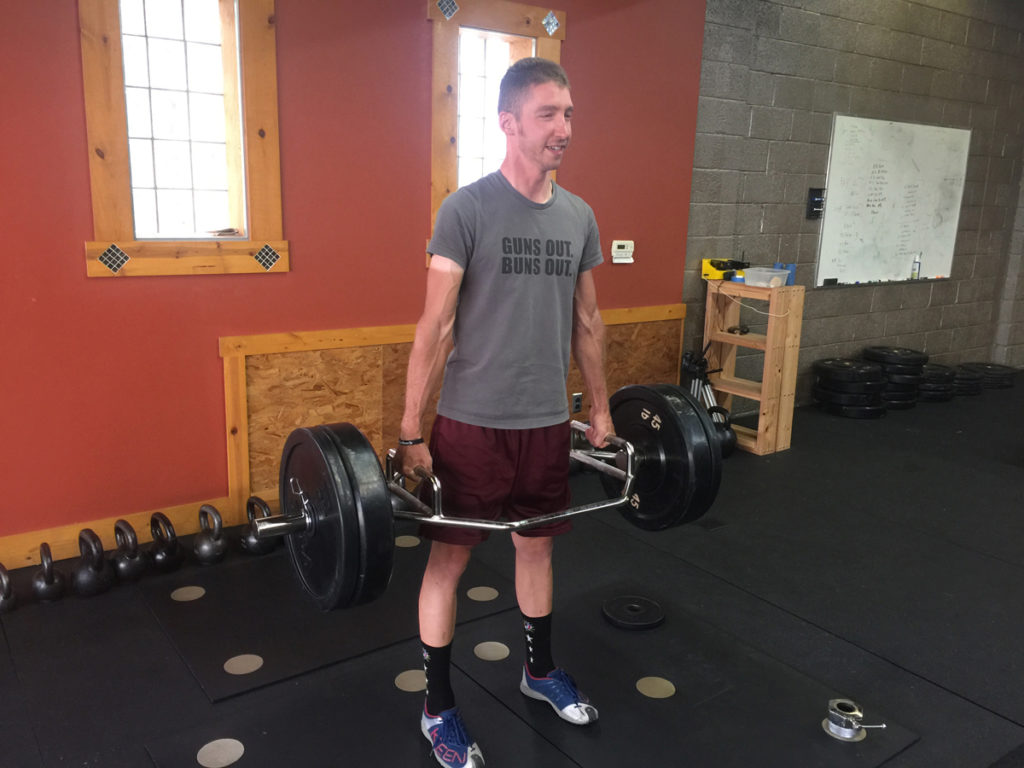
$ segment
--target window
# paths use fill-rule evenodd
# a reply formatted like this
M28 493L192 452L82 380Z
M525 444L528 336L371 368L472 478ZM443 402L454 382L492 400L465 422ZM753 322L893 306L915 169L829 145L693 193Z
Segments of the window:
M485 121L493 117L496 124L497 86L508 64L530 54L560 62L560 42L565 38L566 16L564 12L502 0L427 0L427 14L433 25L431 212L432 223L443 200L460 185L496 169L504 155L504 143L498 129L487 126ZM460 60L473 61L468 70L460 72ZM462 49L473 56L460 56ZM463 90L468 94L465 100L460 95ZM487 142L500 142L500 150L493 144ZM483 81L475 80L483 71Z
M216 0L120 0L121 28L134 227L136 238L200 238L218 234L244 236L246 229L243 198L242 157L235 15L235 2L221 3Z
M459 28L458 80L458 112L456 149L458 187L464 186L497 169L504 157L505 143L498 122L497 106L500 82L508 67L520 59L534 55L535 39L465 27Z
M288 271L288 243L282 240L273 0L79 0L95 240L86 244L87 274L94 276L205 274Z

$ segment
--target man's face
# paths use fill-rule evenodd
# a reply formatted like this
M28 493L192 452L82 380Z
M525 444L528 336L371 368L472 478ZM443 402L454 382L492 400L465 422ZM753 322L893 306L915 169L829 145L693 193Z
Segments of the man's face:
M516 151L522 160L544 172L558 169L571 137L571 122L573 107L569 90L554 82L532 85L521 105L519 117L506 113L502 121L503 128L512 139L510 151Z

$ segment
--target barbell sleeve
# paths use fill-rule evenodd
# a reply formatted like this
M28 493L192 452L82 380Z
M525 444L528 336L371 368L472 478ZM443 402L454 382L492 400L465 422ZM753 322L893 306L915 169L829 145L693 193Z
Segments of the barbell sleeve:
M309 528L310 520L304 515L296 515L290 516L278 515L269 517L255 518L253 522L257 538L262 539L288 535L294 533L303 533Z

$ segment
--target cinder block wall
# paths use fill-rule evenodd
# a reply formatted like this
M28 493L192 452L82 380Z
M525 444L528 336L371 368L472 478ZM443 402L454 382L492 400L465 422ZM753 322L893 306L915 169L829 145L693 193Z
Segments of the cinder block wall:
M1024 367L1024 277L1019 277L1024 245L1024 197L1020 194L1024 142L1024 2L1004 0L707 0L706 20L684 294L688 317L685 350L700 349L705 285L700 276L701 258L743 258L754 265L796 262L798 283L807 285L797 402L809 400L811 362L824 357L857 355L865 345L899 345L927 351L934 362L994 361ZM913 283L813 289L820 221L805 219L807 188L825 186L833 113L973 129L966 184L951 279ZM737 372L757 379L761 360L755 355L738 362ZM744 312L744 320L753 330L763 325L757 314Z

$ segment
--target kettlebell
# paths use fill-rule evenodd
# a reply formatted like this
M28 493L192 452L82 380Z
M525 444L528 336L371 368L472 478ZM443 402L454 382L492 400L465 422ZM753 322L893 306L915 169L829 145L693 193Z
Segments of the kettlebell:
M193 546L194 553L198 562L202 565L212 565L222 560L227 550L227 540L223 535L221 515L213 505L201 505L199 512L200 532L196 534Z
M51 551L48 543L44 542L40 545L40 557L41 567L33 574L33 592L40 601L55 601L63 596L66 580L63 574L54 567Z
M708 409L709 415L719 414L723 416L724 421L713 421L714 424L722 458L727 458L734 452L737 442L736 432L731 428L731 420L729 411L725 408L721 406L713 406Z
M279 537L257 538L255 520L258 514L263 518L272 516L272 512L268 504L263 499L252 495L247 501L246 508L248 523L243 531L240 543L243 550L253 555L263 555L275 549L279 541Z
M154 566L159 570L166 573L178 569L184 560L184 553L178 541L171 521L163 513L157 512L151 516L151 532L153 543L150 552Z
M8 572L1 562L0 564L0 614L11 611L15 607L16 599L12 587Z
M117 550L112 559L112 564L119 580L123 582L135 581L141 577L147 568L149 558L148 553L139 549L137 536L131 524L125 520L119 519L115 524L115 538L117 545Z
M75 593L84 597L90 597L106 591L113 585L116 577L112 566L105 557L102 542L93 530L87 528L80 531L79 537L80 559L73 569L72 574L72 588Z

